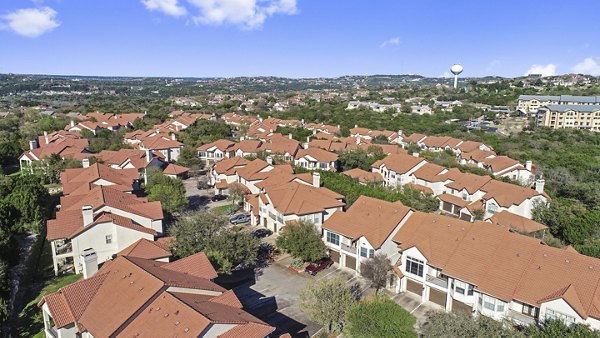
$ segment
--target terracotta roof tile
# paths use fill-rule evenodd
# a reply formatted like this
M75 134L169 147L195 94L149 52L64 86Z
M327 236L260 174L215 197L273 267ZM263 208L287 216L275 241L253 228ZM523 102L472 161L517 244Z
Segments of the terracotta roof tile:
M360 196L350 208L345 212L335 212L321 227L343 235L355 241L363 235L376 250L388 239L394 230L405 217L410 214L411 209L398 202L394 203L381 200L365 196Z
M491 223L505 227L524 233L531 233L547 229L548 228L546 225L539 223L527 218L512 213L505 210L500 211L502 212L497 213L488 219Z
M425 159L404 154L392 154L381 160L375 162L372 166L374 168L380 168L383 164L388 170L392 170L399 174L403 174L409 171L414 168L421 163L426 161Z
M364 183L374 183L383 182L383 177L378 173L369 172L358 168L354 168L356 169L351 169L342 173L343 174L358 180L359 182Z
M161 266L164 269L179 272L193 276L202 278L207 279L213 279L217 277L217 273L210 262L207 257L202 251L198 253Z
M167 250L161 245L153 241L142 238L132 244L119 252L118 255L128 256L154 260L155 259L170 257L172 256L171 252Z

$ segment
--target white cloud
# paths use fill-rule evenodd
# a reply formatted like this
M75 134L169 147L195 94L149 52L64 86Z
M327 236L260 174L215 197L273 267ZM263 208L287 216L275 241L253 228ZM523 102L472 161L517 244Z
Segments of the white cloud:
M380 44L380 48L383 48L387 46L398 46L400 43L400 38L398 37L394 37L387 40Z
M141 0L142 3L148 10L153 11L155 10L161 12L168 15L177 17L186 15L187 11L185 7L179 5L178 0Z
M31 8L19 9L7 14L2 17L4 26L12 30L18 34L27 37L36 37L49 32L56 28L61 24L55 19L58 13L50 7L45 7L41 8Z
M600 63L595 59L591 57L588 57L584 59L584 60L572 67L572 71L575 73L582 74L587 74L595 76L600 76Z
M210 24L214 25L227 24L232 24L240 26L246 29L253 29L261 27L266 19L276 14L287 14L289 15L297 13L296 0L188 0L188 2L197 8L201 12L192 19L197 24Z
M543 76L551 76L556 75L556 71L557 65L555 64L539 65L541 64L535 64L531 66L531 68L523 75L534 74L540 74Z

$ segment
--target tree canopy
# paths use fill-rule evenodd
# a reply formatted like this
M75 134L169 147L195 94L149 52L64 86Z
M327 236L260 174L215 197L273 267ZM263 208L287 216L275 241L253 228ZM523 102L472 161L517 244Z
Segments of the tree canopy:
M163 210L171 214L182 211L187 206L188 202L185 195L186 191L182 181L177 178L171 178L164 175L159 171L153 171L148 178L148 183L146 186L149 201L160 201L162 206Z
M341 277L316 281L310 281L300 293L300 306L308 315L311 320L320 324L325 325L329 331L339 332L343 329L345 321L346 314L355 301L355 297L351 289L347 284L347 280Z
M300 221L300 222L287 225L282 231L280 235L276 240L277 247L286 251L293 257L305 261L313 261L321 258L324 256L326 247L322 240L320 235L314 224L308 222Z
M414 328L416 322L416 318L385 295L377 295L359 302L351 307L346 316L346 326L344 330L345 335L351 338L392 337L404 338L413 337L417 337Z
M170 235L174 236L175 240L171 248L176 256L181 257L186 257L198 252L203 251L220 273L230 274L237 267L241 265L251 265L256 262L258 249L260 241L246 232L237 232L227 228L228 222L226 218L211 211L200 211L190 215L185 215L178 220L169 230Z

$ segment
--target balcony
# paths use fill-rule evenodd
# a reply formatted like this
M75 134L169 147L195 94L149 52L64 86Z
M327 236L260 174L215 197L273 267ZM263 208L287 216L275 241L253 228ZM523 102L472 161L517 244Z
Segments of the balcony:
M356 255L357 253L357 248L355 246L351 246L341 243L341 249L346 252L351 254Z
M536 323L536 319L535 318L521 313L513 310L509 310L507 314L507 317L518 325L527 326Z
M55 254L58 255L68 254L72 252L72 243L70 242L60 244L58 243L55 244Z
M448 280L447 278L443 278L435 277L430 275L426 275L426 281L440 287L440 288L447 289L448 287Z

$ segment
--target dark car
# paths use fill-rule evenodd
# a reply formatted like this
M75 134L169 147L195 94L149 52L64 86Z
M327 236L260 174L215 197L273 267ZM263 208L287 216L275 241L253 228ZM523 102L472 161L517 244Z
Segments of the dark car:
M219 194L215 195L211 197L211 201L215 202L218 201L224 200L227 199L227 196Z
M318 272L328 268L333 264L333 262L330 258L326 257L321 259L320 259L311 263L305 268L305 272L313 276L315 276Z
M268 229L257 229L251 233L252 236L256 238L263 238L271 235L272 233L272 231Z
M229 221L232 224L239 224L249 222L250 220L251 219L249 214L240 214L230 218Z

